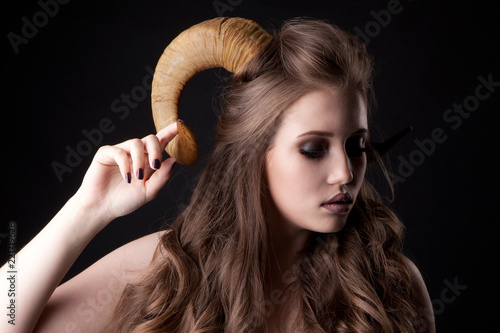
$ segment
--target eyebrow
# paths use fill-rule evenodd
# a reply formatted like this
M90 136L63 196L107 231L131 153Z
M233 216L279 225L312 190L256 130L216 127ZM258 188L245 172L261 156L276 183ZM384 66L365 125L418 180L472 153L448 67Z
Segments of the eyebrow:
M300 134L297 138L309 135L315 135L319 136L332 137L334 134L332 132L322 131L313 130L311 131L310 131Z
M319 136L330 137L334 136L334 134L333 132L323 131L312 130L301 134L298 136L296 137L298 138L309 135L315 135ZM351 133L350 136L355 135L367 133L369 132L368 129L364 128L361 128Z

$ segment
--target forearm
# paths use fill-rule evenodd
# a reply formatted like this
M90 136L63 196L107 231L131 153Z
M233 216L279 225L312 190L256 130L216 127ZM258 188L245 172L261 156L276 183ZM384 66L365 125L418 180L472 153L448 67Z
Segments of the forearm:
M154 135L149 135L141 139L132 139L113 146L102 146L97 152L77 192L39 234L16 255L15 296L9 296L10 276L12 268L8 264L0 269L0 305L5 312L13 299L15 303L15 325L7 323L10 318L0 313L0 332L31 332L52 294L76 259L94 236L114 218L128 214L154 198L169 179L175 159L169 158L160 164L165 147L177 134L177 124L173 123ZM71 304L74 300L58 299L57 308L64 308L66 304ZM137 175L133 180L131 174Z
M13 272L8 263L0 269L0 280L3 286L1 292L2 307L10 305L14 300L15 311L14 316L4 318L0 324L1 332L29 332L33 329L40 314L53 292L81 252L90 241L102 228L106 221L100 221L98 217L91 212L80 209L76 198L71 198L65 205L40 233L15 256L15 268ZM8 292L11 281L15 281L15 290L14 294ZM14 317L15 321L7 322ZM15 277L9 281L8 277Z

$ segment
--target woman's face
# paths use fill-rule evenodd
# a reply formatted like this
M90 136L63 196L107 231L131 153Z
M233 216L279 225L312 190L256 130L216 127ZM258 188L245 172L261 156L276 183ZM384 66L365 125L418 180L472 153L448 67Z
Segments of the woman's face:
M359 192L365 173L367 161L364 149L368 136L367 113L365 102L359 93L348 93L332 89L326 89L310 92L299 99L286 111L271 148L267 153L266 176L272 201L269 208L270 217L273 224L286 229L280 231L311 231L323 233L339 232L344 226L348 215Z

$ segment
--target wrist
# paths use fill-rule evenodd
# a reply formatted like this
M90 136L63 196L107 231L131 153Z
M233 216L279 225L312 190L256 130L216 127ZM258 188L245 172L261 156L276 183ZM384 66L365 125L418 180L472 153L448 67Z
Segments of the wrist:
M76 194L69 199L59 213L65 217L66 223L72 224L72 229L74 230L76 235L79 235L85 238L92 238L114 219L108 216L98 207L83 204L78 195Z

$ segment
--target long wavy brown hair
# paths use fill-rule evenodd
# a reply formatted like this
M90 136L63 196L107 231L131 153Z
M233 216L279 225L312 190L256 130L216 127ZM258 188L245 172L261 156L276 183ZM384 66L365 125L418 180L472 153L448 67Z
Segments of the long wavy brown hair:
M313 90L328 87L359 92L364 96L368 105L373 105L372 62L364 46L358 39L325 21L302 18L296 18L285 22L262 53L257 56L239 73L232 78L225 92L216 131L216 143L191 197L191 203L172 224L169 232L164 233L146 277L140 283L127 286L116 309L108 332L264 332L266 319L272 314L273 304L269 298L266 271L273 261L270 255L269 226L266 217L266 204L271 199L264 180L265 156L272 144L285 110L300 97ZM283 294L296 300L294 331L302 332L416 332L412 322L417 312L413 304L412 278L401 249L404 227L397 217L383 202L365 178L356 202L343 230L332 234L312 234L309 244L297 260L294 270L287 278L290 283Z

